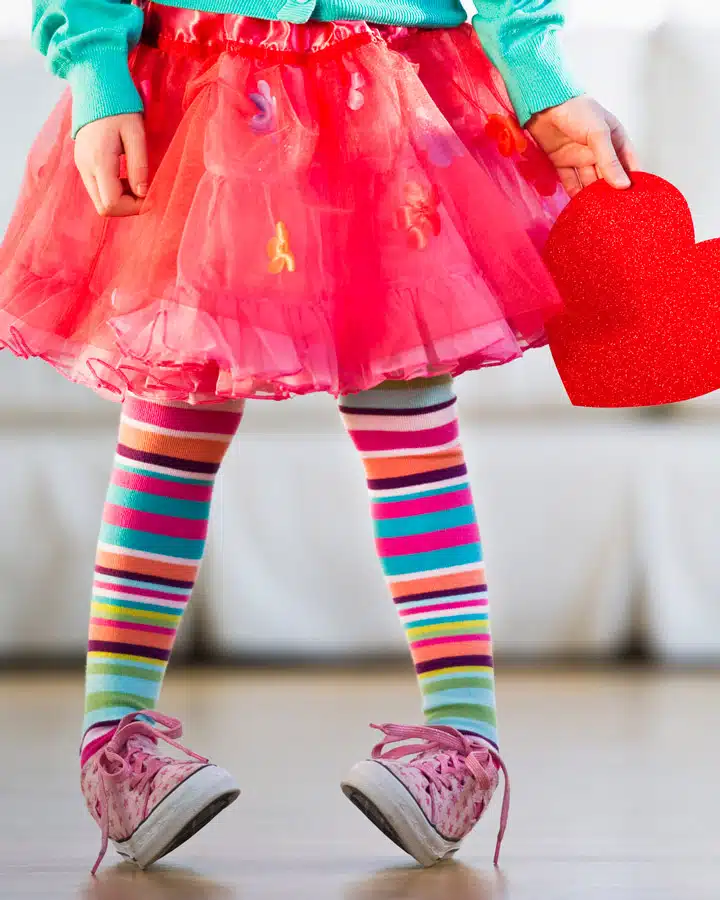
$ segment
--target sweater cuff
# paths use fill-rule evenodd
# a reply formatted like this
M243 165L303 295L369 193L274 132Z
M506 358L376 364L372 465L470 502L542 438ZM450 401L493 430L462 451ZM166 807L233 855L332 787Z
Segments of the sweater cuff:
M509 95L521 125L525 126L534 114L558 105L585 93L565 67L557 33L555 29L546 29L539 33L530 35L504 51L498 67L506 85ZM481 24L476 18L473 23L478 31Z
M81 59L75 59L65 76L71 88L73 100L72 138L83 126L98 119L121 114L143 112L143 104L129 72L127 48L106 47L96 47Z

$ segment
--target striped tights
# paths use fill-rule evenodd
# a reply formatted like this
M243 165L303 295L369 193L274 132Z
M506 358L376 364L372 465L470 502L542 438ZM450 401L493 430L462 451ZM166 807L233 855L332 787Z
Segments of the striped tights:
M118 445L103 515L94 574L86 674L86 699L81 764L88 759L108 741L120 719L126 714L155 707L180 622L194 585L205 548L209 512L215 476L241 420L242 406L229 410L163 405L131 397L123 404Z
M422 383L390 383L372 391L343 398L340 407L347 429L360 454L366 470L378 556L406 634L422 694L426 723L451 727L481 737L497 746L494 675L487 592L481 541L463 452L460 444L455 395L449 378Z
M341 415L363 461L367 475L378 554L408 640L422 694L426 722L432 725L449 725L497 743L494 685L487 599L481 545L460 441L452 382L442 379L403 385L393 383L341 399ZM119 720L128 713L155 707L180 622L195 582L204 551L214 479L242 417L242 406L193 408L129 398L123 405L118 448L103 515L94 577L86 676L86 703L81 759L83 763L108 741Z

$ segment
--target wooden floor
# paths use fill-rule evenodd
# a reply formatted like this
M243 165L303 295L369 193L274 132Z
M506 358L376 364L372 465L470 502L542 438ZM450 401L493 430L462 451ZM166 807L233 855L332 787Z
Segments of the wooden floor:
M397 674L177 674L168 680L162 708L185 719L187 743L234 771L245 790L240 800L194 839L149 873L138 873L109 853L98 880L86 874L99 846L99 832L85 812L77 786L76 756L82 683L73 676L0 677L0 897L111 900L251 900L500 900L718 900L720 896L720 675L551 673L511 672L501 676L501 734L512 778L513 802L501 873L494 873L490 862L499 805L466 843L459 861L424 871L418 869L364 819L339 792L338 783L347 768L371 747L370 720L410 721L416 718L417 700L412 678Z

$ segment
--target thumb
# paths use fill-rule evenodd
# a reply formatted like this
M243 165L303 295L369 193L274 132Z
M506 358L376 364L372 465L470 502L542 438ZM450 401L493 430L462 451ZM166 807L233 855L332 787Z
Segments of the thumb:
M142 119L139 115L134 117L124 124L121 133L121 137L125 152L128 178L131 190L139 198L145 197L148 191L149 173L145 129Z
M606 126L588 134L588 145L595 155L596 165L605 181L614 188L623 189L631 186L631 181L628 175L619 159L612 140L612 136L610 128Z

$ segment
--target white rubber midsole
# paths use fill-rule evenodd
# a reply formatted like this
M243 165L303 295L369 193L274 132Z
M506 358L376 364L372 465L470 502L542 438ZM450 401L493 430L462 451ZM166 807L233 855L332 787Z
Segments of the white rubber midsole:
M236 782L228 772L212 764L200 769L183 782L161 801L148 817L127 840L120 842L112 841L117 852L136 863L141 868L145 868L158 858L184 828L209 805L224 796L239 792Z
M457 851L461 843L443 838L429 822L422 809L407 788L381 763L371 760L366 760L356 765L342 784L343 788L350 787L366 797L382 814L392 827L406 850L423 866L431 866Z

